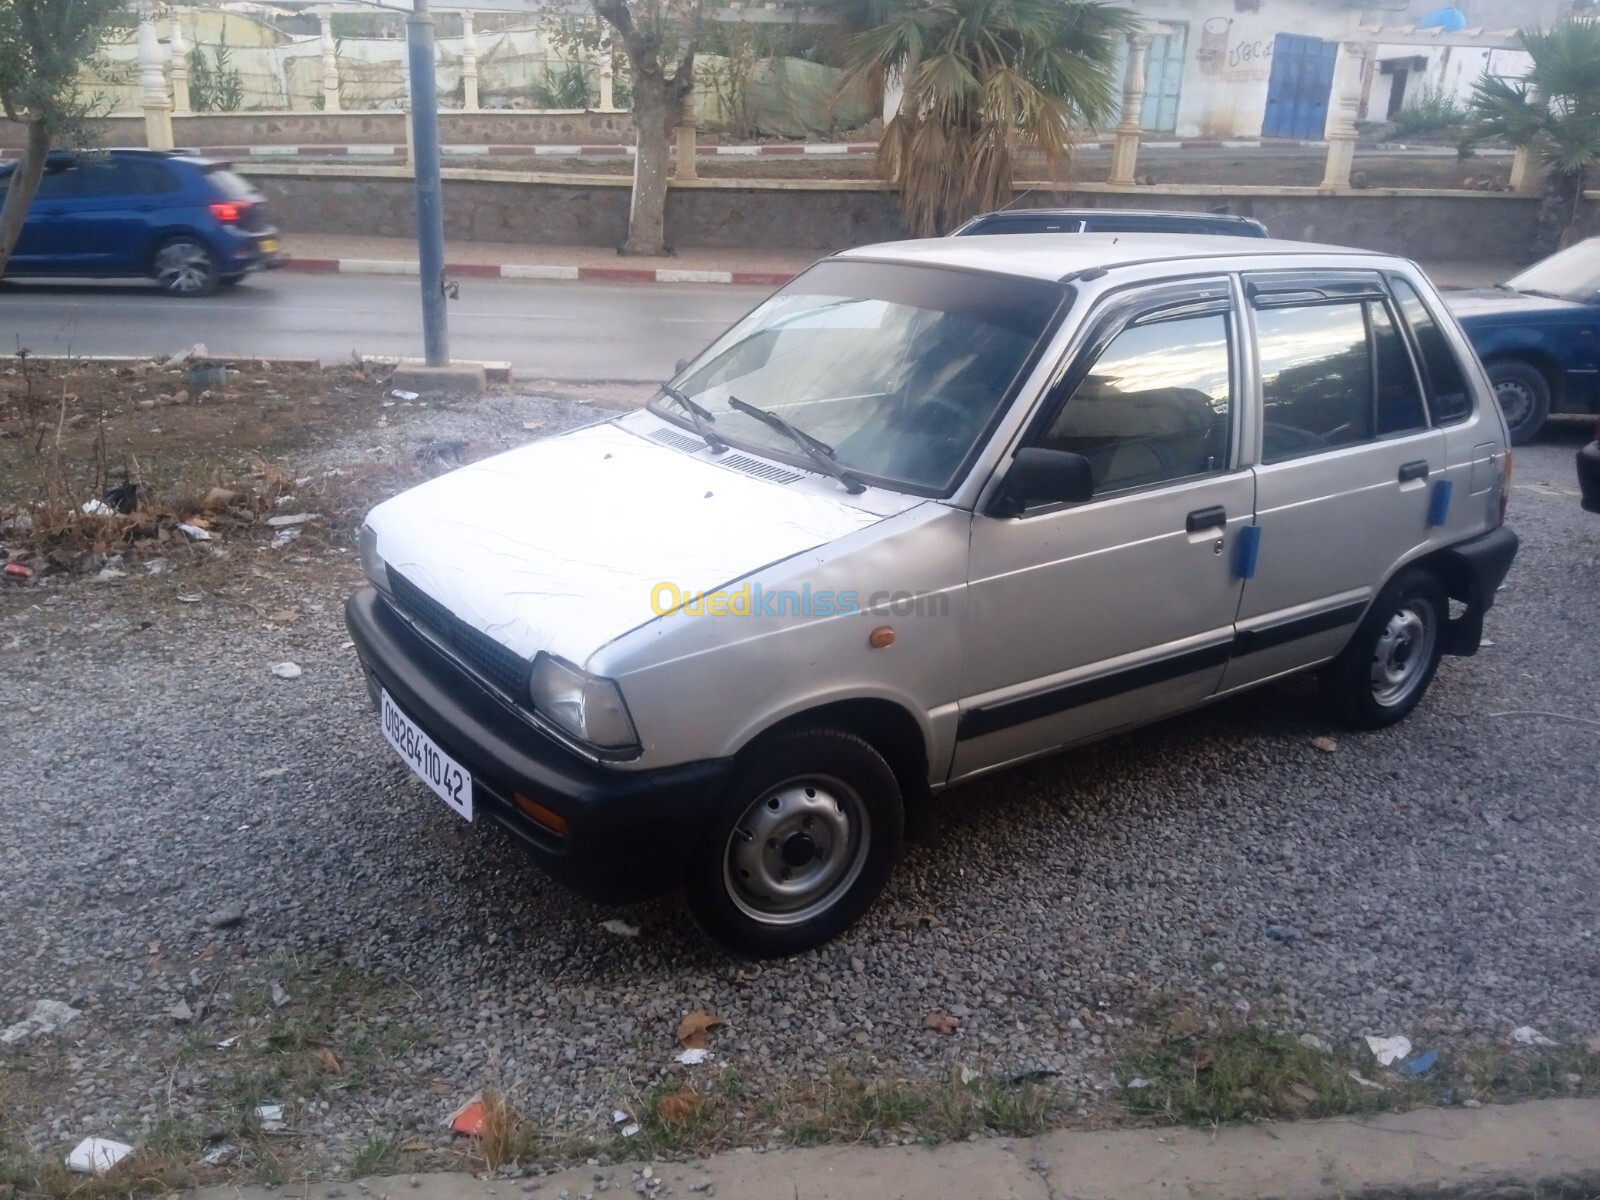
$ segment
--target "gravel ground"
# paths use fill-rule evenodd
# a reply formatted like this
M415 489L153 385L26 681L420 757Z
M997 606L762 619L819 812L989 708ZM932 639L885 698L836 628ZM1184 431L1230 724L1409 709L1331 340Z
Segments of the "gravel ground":
M1600 520L1579 510L1570 458L1580 434L1571 426L1518 453L1513 522L1525 542L1477 659L1447 660L1421 709L1395 729L1357 736L1330 730L1307 683L1293 682L963 789L944 799L942 844L912 847L882 903L850 934L808 955L760 966L731 960L699 938L673 901L616 912L576 899L547 881L497 828L462 823L413 779L381 738L342 625L341 599L358 584L353 552L334 546L297 555L234 545L227 581L182 604L183 573L99 583L74 579L0 590L5 838L0 850L0 1027L50 998L83 1010L67 1029L0 1050L27 1142L43 1150L91 1133L136 1140L166 1119L214 1122L252 1101L287 1101L287 1120L337 1168L378 1135L437 1139L441 1117L483 1085L502 1085L541 1128L601 1128L615 1104L676 1073L674 1026L697 1007L724 1017L706 1073L730 1066L755 1092L819 1076L837 1064L944 1079L954 1067L1056 1070L1089 1109L1150 1005L1169 999L1218 1015L1245 999L1278 1026L1340 1043L1393 1032L1449 1050L1529 1024L1552 1036L1600 1031L1600 780L1595 747L1600 708L1593 607L1600 590ZM572 403L501 396L472 409L421 416L319 460L402 456L436 435L504 443L604 415ZM352 1066L318 1091L274 1096L298 1084L246 1070L263 1036L317 1005L320 1038ZM960 1018L953 1036L922 1027L930 1011ZM280 1013L263 997L275 978L295 997ZM179 999L204 1012L197 1023L168 1015ZM636 938L603 929L617 915L641 928ZM304 673L281 680L269 668L289 659ZM1292 941L1269 940L1268 925L1292 927Z

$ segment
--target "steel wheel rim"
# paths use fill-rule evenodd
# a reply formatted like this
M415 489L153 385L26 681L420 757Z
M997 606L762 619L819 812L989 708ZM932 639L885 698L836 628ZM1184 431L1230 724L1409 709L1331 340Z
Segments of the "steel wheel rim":
M833 776L805 776L787 780L766 790L741 815L730 834L724 853L724 887L729 898L744 915L762 924L784 926L802 923L831 908L855 884L865 866L872 834L866 808L857 792Z
M1371 681L1374 700L1381 706L1392 707L1407 701L1420 685L1432 656L1437 634L1437 615L1432 604L1421 598L1413 598L1394 612L1377 639L1372 658Z
M181 242L163 247L157 254L156 269L158 282L168 291L187 293L203 290L210 280L211 266L209 256L203 248L193 243Z
M1502 381L1495 385L1496 397L1508 426L1514 428L1521 424L1533 409L1534 401L1532 390L1524 384L1514 381Z

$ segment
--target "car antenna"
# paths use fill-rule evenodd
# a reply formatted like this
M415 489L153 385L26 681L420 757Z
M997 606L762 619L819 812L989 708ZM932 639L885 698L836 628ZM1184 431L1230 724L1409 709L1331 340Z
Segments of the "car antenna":
M1033 191L1038 190L1037 187L1031 187L1019 195L1014 196L1012 200L999 209L993 211L1007 211L1023 199L1032 194Z

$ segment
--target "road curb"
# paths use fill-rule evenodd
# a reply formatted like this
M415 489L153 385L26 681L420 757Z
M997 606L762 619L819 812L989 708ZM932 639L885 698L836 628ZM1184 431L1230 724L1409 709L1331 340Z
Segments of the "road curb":
M1600 1188L1599 1099L1534 1101L1475 1109L1426 1109L1364 1117L1202 1128L1176 1126L1060 1131L1029 1139L986 1139L931 1148L835 1146L721 1153L691 1164L623 1162L596 1170L596 1163L540 1176L536 1184L544 1195L593 1194L597 1184L681 1196L710 1192L730 1200L982 1200L1170 1200L1174 1197L1278 1197L1282 1200L1468 1200L1575 1200ZM491 1200L516 1192L513 1180L456 1174L364 1179L362 1193L404 1195L411 1189L428 1200ZM298 1200L320 1194L323 1189L304 1184L280 1192L254 1185L203 1188L189 1194L193 1200Z
M798 272L751 271L675 268L645 268L548 264L521 264L446 263L445 274L463 277L540 280L615 282L659 284L727 284L779 287L791 281ZM279 269L312 273L417 276L420 266L413 260L393 260L288 256L281 260Z
M407 148L404 144L380 143L347 143L339 144L292 144L195 146L186 150L208 157L235 159L262 159L299 157L406 158ZM444 144L439 149L444 157L604 157L633 156L636 148L632 144ZM877 154L877 143L767 143L696 146L696 157L819 157L868 156ZM1199 139L1144 138L1141 149L1250 149L1259 147L1325 149L1327 141L1284 139ZM1115 148L1111 139L1077 143L1074 149L1105 151ZM0 149L0 159L19 158L21 149Z

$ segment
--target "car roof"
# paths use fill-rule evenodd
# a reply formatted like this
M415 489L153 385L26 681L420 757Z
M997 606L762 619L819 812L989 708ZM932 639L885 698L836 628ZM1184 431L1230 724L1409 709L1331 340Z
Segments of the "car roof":
M1084 271L1163 261L1226 261L1251 260L1246 266L1270 266L1274 257L1334 256L1395 261L1393 257L1357 248L1275 239L1221 239L1209 235L1156 233L1034 233L966 238L934 238L868 245L840 251L835 258L949 267L1057 281Z

